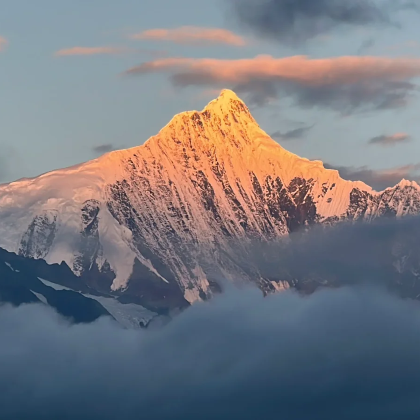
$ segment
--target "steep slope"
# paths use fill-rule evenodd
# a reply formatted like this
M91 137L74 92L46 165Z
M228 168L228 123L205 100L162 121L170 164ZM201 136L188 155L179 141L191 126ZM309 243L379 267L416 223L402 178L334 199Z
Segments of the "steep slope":
M404 181L394 188L378 193L362 182L352 182L341 179L337 171L324 169L322 162L303 159L285 150L268 136L258 125L243 102L231 91L225 90L201 112L193 111L176 115L167 126L141 146L126 150L112 152L84 164L0 186L0 246L28 257L43 258L50 263L65 261L88 287L106 293L111 291L129 302L139 303L153 310L184 307L198 299L205 299L219 289L220 280L248 279L258 282L263 289L285 288L285 283L264 278L256 267L249 264L246 257L248 244L280 238L302 227L318 223L333 223L347 219L371 219L382 216L398 216L418 213L420 209L420 186Z

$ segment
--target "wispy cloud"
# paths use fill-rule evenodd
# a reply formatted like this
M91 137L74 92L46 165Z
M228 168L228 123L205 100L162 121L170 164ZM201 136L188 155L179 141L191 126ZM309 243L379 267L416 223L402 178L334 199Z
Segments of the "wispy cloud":
M398 144L407 142L411 140L411 138L408 134L404 133L396 133L392 135L382 135L371 138L368 143L373 145L388 146L393 146Z
M130 50L125 47L104 46L98 47L83 47L78 46L69 48L65 49L61 49L54 54L59 57L66 56L81 56L102 55L112 55L124 53Z
M103 144L101 145L93 146L92 151L98 154L101 154L106 153L111 151L116 150L117 147L115 145L111 144Z
M359 48L358 49L357 53L360 55L364 54L365 53L372 48L375 44L375 39L371 37L363 41Z
M403 179L418 181L420 177L420 164L411 164L384 170L374 170L366 166L359 167L349 166L330 165L324 162L324 166L328 169L334 169L338 170L342 178L354 181L362 181L368 185L379 191L396 185Z
M314 126L315 125L310 125L312 126L308 126L296 128L285 132L277 131L271 134L271 136L273 139L281 141L295 140L303 138Z
M318 106L337 110L344 114L363 111L404 107L417 88L411 80L420 75L420 58L393 58L366 56L351 56L317 59L301 56L278 58L270 56L258 56L253 58L230 60L207 58L200 59L177 57L161 59L147 62L126 71L126 75L141 75L151 73L168 73L176 86L190 86L231 87L243 93L248 93L255 102L261 104L266 100L280 95L293 97L297 105L307 108Z
M0 52L5 50L7 47L9 43L7 39L4 37L0 36Z
M134 39L143 40L168 41L180 44L221 44L237 46L242 46L246 45L245 39L238 35L228 30L220 28L210 28L190 26L185 26L173 29L152 29L144 31L140 33L131 35L130 38Z
M368 26L391 27L398 27L397 12L408 9L412 10L416 9L416 2L403 0L322 0L264 0L227 0L232 7L233 13L239 23L259 36L281 43L294 45L299 44L321 35L325 35L338 28L364 27Z

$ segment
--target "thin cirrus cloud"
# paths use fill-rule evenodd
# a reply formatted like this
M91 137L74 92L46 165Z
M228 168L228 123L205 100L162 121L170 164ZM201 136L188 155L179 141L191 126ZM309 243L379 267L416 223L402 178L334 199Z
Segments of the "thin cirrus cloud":
M359 48L358 49L357 53L360 55L361 55L371 49L375 44L375 39L371 37L363 41Z
M398 144L405 143L411 140L411 138L408 134L404 133L396 133L392 135L382 135L371 138L368 142L369 144L373 145L384 146L382 147L394 146Z
M9 43L7 39L4 37L0 36L0 52L4 51L7 47Z
M339 171L341 177L347 180L356 181L361 181L379 191L383 190L389 187L393 187L403 179L419 181L420 177L420 164L411 164L384 170L375 170L365 166L360 167L332 165L324 163L324 167L328 169L334 169Z
M140 33L131 35L130 38L140 40L168 41L179 44L185 44L192 45L197 44L201 45L206 44L222 44L240 47L246 45L246 42L244 38L228 30L220 28L209 28L190 26L184 26L173 29L152 29L144 31Z
M83 47L77 46L69 48L65 49L62 49L56 52L55 56L61 57L66 56L82 56L103 55L112 55L119 54L129 51L126 47L100 46L102 47Z
M251 58L232 60L205 58L200 59L175 57L153 60L127 70L125 75L141 75L153 73L167 73L173 84L182 87L191 86L230 87L242 94L247 94L250 104L263 105L274 97L288 96L294 99L295 105L305 108L321 107L338 111L343 114L348 114L367 111L399 108L405 106L415 94L417 87L412 80L420 75L420 58L392 58L368 56L351 56L317 59L312 59L306 56L297 56L278 58L266 55Z
M102 144L93 147L92 150L94 153L99 154L107 153L117 149L117 148L115 145L111 144Z
M304 138L309 131L315 126L313 125L309 126L306 126L293 129L285 132L277 131L271 134L271 137L276 140L282 141L296 140Z
M264 0L227 0L230 6L234 16L239 24L259 36L281 43L291 45L297 45L319 36L324 36L337 29L344 29L370 26L381 27L397 27L402 26L398 20L399 12L418 10L418 2L403 0L314 0Z

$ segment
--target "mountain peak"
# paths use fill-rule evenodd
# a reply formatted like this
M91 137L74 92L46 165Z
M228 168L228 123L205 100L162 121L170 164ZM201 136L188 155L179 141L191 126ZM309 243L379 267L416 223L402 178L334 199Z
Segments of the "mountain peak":
M250 116L249 110L243 101L238 97L234 91L227 89L223 89L218 97L210 102L208 104L203 111L210 111L214 112L220 116L228 114L234 112L235 114L244 113Z
M229 104L233 101L237 101L243 103L244 105L244 102L239 98L235 92L229 89L222 89L218 97L210 102L209 105L217 103L221 104L222 103Z
M218 100L238 100L242 102L235 92L229 89L223 89L220 93Z
M420 189L420 187L418 183L414 181L412 181L408 180L404 178L394 187L391 188L394 189L397 187L402 188L408 187L412 187L418 189Z
M197 148L197 143L206 143L206 147L210 144L226 144L230 142L237 146L241 143L250 143L250 137L254 138L264 137L265 133L263 133L244 102L231 90L227 89L223 89L217 98L211 101L200 111L195 110L183 112L175 115L169 123L160 131L158 135L149 139L152 143L156 141L163 142L168 145L175 142L178 146L181 144L190 146L193 142ZM203 138L202 135L205 131L207 133Z

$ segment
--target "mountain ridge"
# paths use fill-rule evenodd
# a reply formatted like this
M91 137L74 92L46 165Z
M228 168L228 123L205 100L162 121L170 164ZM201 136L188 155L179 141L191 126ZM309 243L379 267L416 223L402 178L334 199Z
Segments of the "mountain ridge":
M151 142L163 132L172 124L183 116L186 115L192 115L197 113L201 114L209 110L214 109L214 105L220 103L222 98L224 99L235 100L246 106L244 102L237 96L235 92L229 89L223 89L221 92L219 97L210 101L201 111L197 110L185 111L179 113L173 116L171 120L155 135L148 138L142 145L110 151L94 159L88 161L62 168L58 168L29 178L25 177L9 182L0 184L0 188L19 183L29 182L34 180L64 171L78 170L95 162L100 162L123 153L135 152L137 149L141 148ZM341 179L346 180L339 175L339 171L335 169L325 168L322 160L317 159L313 160L305 158L284 149L278 142L273 139L265 132L263 133L274 143L279 146L291 156L303 161L309 162L314 165L318 164L326 171L332 171L337 173ZM372 187L360 180L352 181L347 181L350 182L359 184L367 189L370 189L374 192L381 193L387 189L396 187L403 182L413 183L420 188L420 186L414 181L403 179L393 187L387 187L386 189L379 191L373 189ZM258 124L249 112L254 123L258 125Z
M331 224L346 220L370 220L384 216L396 217L420 213L420 188L417 183L403 180L393 188L378 192L360 181L347 181L341 178L338 171L325 169L321 161L311 161L289 152L276 142L259 126L244 103L231 90L224 90L218 98L212 101L201 111L188 111L175 115L169 123L142 145L128 149L110 152L89 162L44 174L38 177L0 186L0 246L24 256L46 259L48 263L66 262L89 286L103 292L121 294L134 302L153 307L182 307L197 300L208 298L217 290L221 279L236 280L240 278L256 282L266 290L287 287L281 279L268 279L261 276L257 267L248 267L246 260L247 245L252 241L266 242L286 237L289 233L318 223Z

